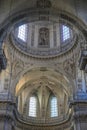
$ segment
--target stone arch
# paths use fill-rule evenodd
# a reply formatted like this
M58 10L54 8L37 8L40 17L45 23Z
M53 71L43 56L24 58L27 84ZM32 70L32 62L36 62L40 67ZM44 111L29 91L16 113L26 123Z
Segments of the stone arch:
M41 70L38 68L34 68L34 70L29 71L31 72L26 72L23 76L24 79L20 79L19 82L16 87L16 96L20 95L21 93L25 91L26 93L27 91L26 95L26 99L24 95L25 101L23 99L23 103L29 99L27 99L30 92L30 94L36 91L38 90L36 89L40 89L38 88L42 86L41 85L44 87L48 87L58 99L58 96L61 100L61 95L62 97L61 93L66 94L67 94L67 97L70 97L71 95L70 91L68 91L70 86L67 86L66 79L64 79L64 77L59 73L58 72L58 77L56 72L54 72L54 74L52 69L44 70L45 71L49 71L43 75L44 74L40 74ZM22 85L22 81L24 80L24 82ZM54 76L55 77L52 77L52 73ZM63 80L61 83L61 77L62 79L63 77L62 81ZM36 70L37 73L35 73ZM31 73L33 73L34 71L34 74ZM26 78L26 82L25 80ZM21 86L20 84L21 82Z
M18 81L17 83L16 81L16 86L13 86L16 88L14 88L16 93L18 93L16 92L20 90L20 87L17 86L20 86L20 81L21 83L21 88L22 87L26 84L27 87L27 84L31 84L31 82L34 82L40 80L42 81L43 78L46 82L47 84L49 80L50 81L57 83L56 84L56 85L59 84L63 86L64 86L64 83L62 82L67 82L69 87L71 87L69 88L73 87L73 85L69 86L71 82L71 80L70 82L67 78L66 79L64 75L58 72L57 72L51 68L47 68L44 73L42 70L41 72L41 69L39 68L35 68L33 69L29 70L31 71L27 71L22 75ZM52 77L53 74L54 77ZM24 79L26 79L26 83L25 80ZM61 79L62 77L62 81ZM18 90L16 89L18 88Z

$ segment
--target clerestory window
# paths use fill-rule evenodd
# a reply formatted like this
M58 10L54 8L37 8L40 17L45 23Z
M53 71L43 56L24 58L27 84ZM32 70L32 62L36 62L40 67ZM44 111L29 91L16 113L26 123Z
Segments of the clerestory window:
M74 37L75 33L73 33L73 29L71 24L70 26L69 23L61 22L56 23L58 24L54 23L55 24L51 23L48 23L48 21L45 25L44 21L42 21L40 22L29 23L23 24L17 27L13 33L15 32L15 38L12 38L13 41L14 39L14 44L18 45L17 47L21 49L19 50L27 51L25 52L30 54L30 53L34 55L42 55L40 56L54 55L67 50L74 41L73 38L76 38ZM69 46L67 45L70 44ZM58 48L58 52L57 50Z
M70 28L68 26L64 25L62 25L62 41L64 42L70 38Z
M57 98L55 96L51 98L51 117L57 117L58 115L58 107Z
M20 26L19 25L18 32L18 38L24 41L25 43L27 39L27 26L28 25L24 24Z
M31 98L30 96L29 105L29 116L34 117L36 117L36 111L37 101L36 97L32 96Z

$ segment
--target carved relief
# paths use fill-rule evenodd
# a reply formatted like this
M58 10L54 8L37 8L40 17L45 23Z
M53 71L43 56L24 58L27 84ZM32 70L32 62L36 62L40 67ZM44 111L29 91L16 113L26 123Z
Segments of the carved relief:
M74 78L75 78L76 74L76 63L74 62L74 58L66 60L65 61L63 65L64 69L65 72Z
M48 8L52 6L51 2L49 1L51 0L37 0L37 7L42 8Z
M14 61L13 68L13 78L15 78L19 73L23 71L24 67L24 63L21 61L16 61L15 63Z
M40 28L39 31L39 46L47 46L45 47L49 46L49 29L44 27L42 28Z

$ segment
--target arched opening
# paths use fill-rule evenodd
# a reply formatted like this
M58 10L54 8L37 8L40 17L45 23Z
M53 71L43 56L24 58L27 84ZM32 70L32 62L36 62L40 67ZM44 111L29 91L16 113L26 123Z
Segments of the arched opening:
M33 118L37 123L40 119L43 122L45 118L45 120L50 122L52 118L55 120L58 118L60 119L60 116L62 119L62 116L66 115L66 114L68 110L68 105L67 107L68 99L71 97L69 87L72 87L67 85L69 85L68 79L67 81L61 74L60 74L50 69L46 69L48 70L44 71L44 77L43 75L43 71L39 70L39 67L38 69L34 69L28 73L28 72L24 74L22 78L26 79L27 80L20 79L20 80L16 87L16 96L17 96L19 101L18 104L18 110L20 114L26 116L30 120L33 122ZM52 78L53 72L55 76L53 77ZM23 83L20 81L24 81ZM21 102L20 100L21 98Z

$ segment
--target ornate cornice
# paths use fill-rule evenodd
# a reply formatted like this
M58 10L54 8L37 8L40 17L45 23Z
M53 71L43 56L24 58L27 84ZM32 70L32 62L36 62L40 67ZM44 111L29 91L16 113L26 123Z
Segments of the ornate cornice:
M69 41L71 42L64 45L66 46L60 46L57 48L51 48L53 49L49 48L45 49L41 48L43 49L39 48L35 49L36 48L30 48L26 49L28 48L21 45L23 44L18 43L16 39L12 36L11 35L10 42L11 43L15 46L16 50L17 49L26 55L31 56L29 57L41 58L45 58L43 59L48 58L54 58L58 56L60 56L67 53L67 52L75 47L74 43L75 44L78 44L78 38L76 34L75 37L71 40L73 41Z
M16 122L18 126L22 127L21 126L22 123L25 128L27 127L30 128L28 127L36 128L36 127L40 129L43 127L47 129L50 127L52 128L56 127L54 128L61 128L61 126L65 128L69 127L71 123L71 114L69 113L70 114L64 117L66 118L63 117L62 119L58 118L55 122L55 119L51 120L48 119L48 121L44 120L40 120L36 119L32 118L34 119L30 118L29 120L29 117L25 117L19 114L18 113L16 109L15 112L15 117L17 122Z
M42 52L37 49L38 50L32 50L32 47L29 51L28 49L29 53L29 54L21 50L16 46L15 47L15 42L14 45L11 43L15 41L12 41L8 39L8 43L9 45L8 46L12 49L15 54L15 55L19 55L17 56L23 59L24 58L23 62L24 61L30 61L26 59L30 59L31 61L34 60L35 62L35 59L38 63L39 59L41 61L42 59L42 61L47 60L51 61L49 60L56 60L57 61L58 59L58 63L60 63L66 60L66 57L69 58L73 55L76 55L74 54L78 52L74 51L78 48L79 49L77 45L80 43L77 41L74 43L74 40L72 45L71 47L71 43L69 49L65 49L65 53L64 51L58 54L58 49L54 50L56 49L48 51L47 49L47 55L46 53L45 55L46 51L44 53L42 50Z

